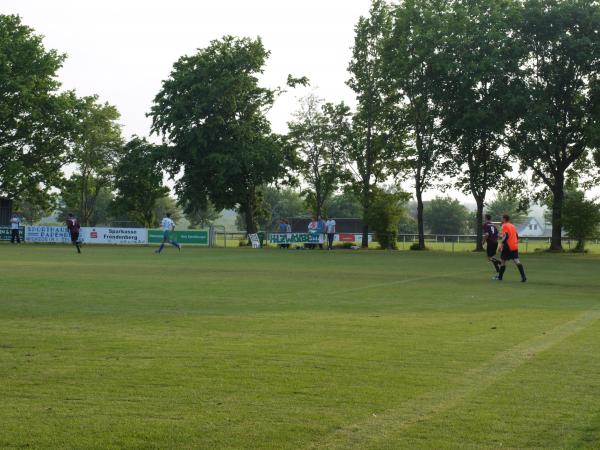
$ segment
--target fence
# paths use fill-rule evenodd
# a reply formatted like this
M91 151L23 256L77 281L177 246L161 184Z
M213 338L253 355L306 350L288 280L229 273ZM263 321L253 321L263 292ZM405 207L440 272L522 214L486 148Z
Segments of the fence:
M427 248L434 250L455 252L472 251L476 248L477 235L440 235L426 234L425 239L425 244ZM223 229L216 232L213 246L222 248L226 247L230 248L248 244L247 233L242 231L227 231ZM520 252L527 253L547 249L550 245L550 237L521 237L520 242ZM402 250L409 250L412 245L418 242L418 234L398 234L397 239L397 249ZM586 243L586 249L596 253L600 253L600 238L590 238ZM277 244L270 243L270 235L279 233L261 232L263 247L268 248L278 248ZM575 249L577 241L566 237L563 240L563 246L566 250ZM374 248L380 246L373 237L368 246ZM339 246L349 241L336 241ZM302 242L295 246L305 246ZM356 245L361 245L357 240Z
M139 245L154 244L162 241L162 231L142 228L82 227L81 236L84 241L91 244L135 244ZM243 231L228 231L222 226L214 226L207 230L177 230L172 236L183 243L204 246L227 248L249 245L247 234ZM431 235L425 235L425 244L428 249L454 252L475 250L477 239L476 235ZM64 226L26 226L21 231L21 237L26 242L55 243L70 243L70 236ZM550 245L550 237L521 237L520 242L520 251L525 253L547 249ZM363 236L358 233L338 233L334 244L339 247L351 247L360 245ZM281 233L258 232L263 248L276 248L283 242ZM418 234L401 234L396 237L398 250L409 250L418 240ZM297 238L288 240L295 247L314 246L316 242L296 236L304 233L291 233ZM595 253L600 253L600 238L596 237L586 240L586 250ZM575 249L577 241L565 236L563 246L566 250ZM6 227L0 227L0 240L10 240L10 230ZM375 248L380 246L370 234L369 239L369 247Z

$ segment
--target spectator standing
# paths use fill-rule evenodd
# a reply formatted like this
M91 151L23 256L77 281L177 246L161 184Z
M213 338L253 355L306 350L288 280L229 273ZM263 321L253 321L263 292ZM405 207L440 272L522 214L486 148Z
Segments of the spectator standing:
M318 223L317 219L314 215L311 219L311 221L308 225L308 229L309 239L316 234L317 234L318 228ZM307 246L308 248L313 249L315 248L315 244L311 243L310 242Z
M332 250L333 248L333 243L336 230L336 221L332 218L328 218L325 225L326 230L327 234L328 246L328 250Z
M13 215L10 221L11 229L11 243L14 244L16 239L17 244L21 244L20 237L20 228L21 220L17 214L13 214Z
M278 233L281 234L285 234L287 231L287 227L284 219L280 219L280 222L278 228ZM279 247L282 248L287 248L287 246L284 242L284 244L279 244Z
M284 220L286 229L285 231L287 235L288 239L291 239L292 228L287 219ZM290 248L290 243L286 244L286 248Z
M317 230L317 232L319 236L319 248L323 250L323 244L325 236L326 224L326 222L322 216L319 216Z

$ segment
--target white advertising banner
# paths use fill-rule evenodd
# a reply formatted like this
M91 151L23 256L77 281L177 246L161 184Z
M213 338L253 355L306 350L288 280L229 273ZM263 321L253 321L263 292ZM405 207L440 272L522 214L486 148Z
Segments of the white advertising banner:
M25 241L28 242L51 243L70 243L71 241L69 232L67 228L63 226L25 226Z
M82 227L80 231L80 239L86 244L111 244L134 245L144 245L148 243L148 230L144 228L124 228L102 227Z

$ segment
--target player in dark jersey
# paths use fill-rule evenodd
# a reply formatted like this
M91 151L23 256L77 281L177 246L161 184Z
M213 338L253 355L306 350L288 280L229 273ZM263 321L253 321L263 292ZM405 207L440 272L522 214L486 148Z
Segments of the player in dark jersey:
M526 282L527 280L523 266L519 258L518 249L518 234L515 226L510 221L510 217L507 215L502 215L502 236L500 248L501 257L502 261L499 274L497 279L501 281L506 269L506 262L512 260L517 267L520 273L522 282Z
M498 240L499 234L498 229L491 221L491 215L487 214L485 216L486 221L483 227L484 242L486 249L488 259L493 265L497 273L501 272L500 271L500 261L496 257L498 246Z
M80 228L80 224L77 218L73 214L69 213L66 221L66 225L69 231L71 239L72 244L76 247L78 253L81 253L80 243L79 238Z

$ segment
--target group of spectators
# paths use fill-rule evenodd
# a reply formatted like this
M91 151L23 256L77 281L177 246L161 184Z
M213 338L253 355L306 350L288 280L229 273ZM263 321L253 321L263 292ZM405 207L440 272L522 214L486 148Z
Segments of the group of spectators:
M286 219L280 219L278 230L279 233L290 233L292 232L291 225L290 225L288 220ZM280 244L280 248L289 248L291 244Z
M318 216L320 217L313 216L310 223L308 225L308 233L316 233L319 237L319 248L323 249L323 238L326 234L327 240L328 250L333 250L333 244L335 233L336 223L334 219L326 216ZM311 244L310 248L315 249L317 244Z
M326 235L327 241L327 246L328 250L333 250L333 243L336 231L336 222L333 218L329 218L325 216L313 216L308 225L307 230L309 234L318 236L318 243L312 243L306 244L306 248L313 249L317 248L317 244L320 249L323 249ZM289 221L281 218L278 230L279 233L291 233L292 231ZM289 248L291 244L280 244L280 248Z

